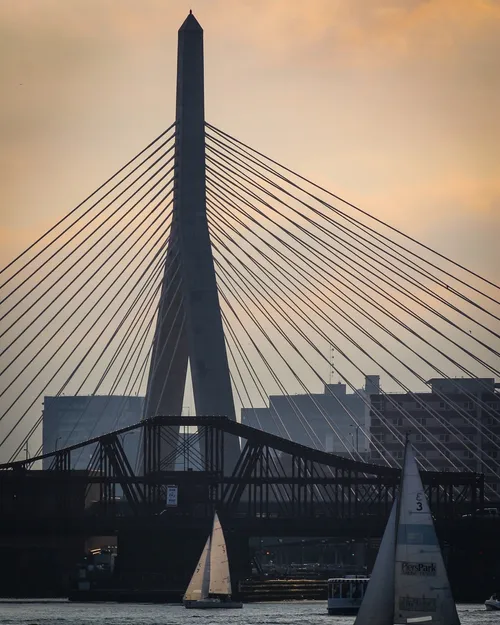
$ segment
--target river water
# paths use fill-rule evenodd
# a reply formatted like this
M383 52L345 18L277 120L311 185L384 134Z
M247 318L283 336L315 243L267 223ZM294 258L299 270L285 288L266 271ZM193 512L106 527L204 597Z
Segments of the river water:
M65 601L9 601L5 600L0 602L0 625L178 625L184 624L201 625L352 625L355 617L337 617L326 615L326 601L246 604L242 610L218 611L210 611L186 610L183 606L167 604L118 604L110 603L82 604ZM462 625L473 625L500 624L500 616L499 612L487 612L483 605L459 605L459 613Z

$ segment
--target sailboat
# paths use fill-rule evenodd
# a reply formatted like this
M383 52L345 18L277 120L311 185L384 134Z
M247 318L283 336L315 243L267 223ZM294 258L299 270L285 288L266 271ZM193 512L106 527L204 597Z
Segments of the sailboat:
M393 505L369 583L354 625L387 625L413 623L430 623L434 625L460 625L459 619L441 552L411 443L406 440L400 492Z
M217 514L215 514L211 534L207 540L184 597L184 604L186 608L208 609L217 608L227 609L242 608L242 603L231 600L231 584L227 554L226 544L222 528Z

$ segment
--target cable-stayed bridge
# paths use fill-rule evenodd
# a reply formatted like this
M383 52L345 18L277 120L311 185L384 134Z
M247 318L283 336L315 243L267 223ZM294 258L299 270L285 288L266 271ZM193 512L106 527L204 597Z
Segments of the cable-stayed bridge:
M135 517L148 518L160 514L179 530L189 522L164 507L170 484L179 487L177 509L203 528L215 507L251 532L283 532L284 519L295 532L352 532L355 518L362 534L370 526L382 527L396 487L405 432L411 431L435 515L442 521L460 519L462 530L477 510L498 500L500 477L500 395L496 381L500 376L500 286L394 228L204 120L203 31L191 14L179 31L176 121L82 202L3 269L1 289L0 454L4 528L71 519L83 535ZM43 397L85 399L53 440L53 449L42 448L41 431L46 424ZM38 519L20 493L34 493L43 482L61 485L51 521ZM122 428L130 397L144 396L141 424ZM335 441L336 454L325 453L325 443L304 407L303 397ZM334 371L363 409L362 419L329 378L334 350ZM359 381L376 371L384 382L372 393L359 389ZM99 415L88 428L91 399L104 396ZM120 405L106 433L99 426L116 400ZM237 423L241 408L254 417L258 430ZM346 436L345 419L363 443L361 448ZM194 403L195 418L180 418L185 402ZM135 431L137 454L132 458L125 449ZM35 470L39 458L50 468L43 480ZM335 415L327 409L318 389L336 405ZM194 492L196 482L201 492L181 505L184 492ZM73 443L84 425L88 443ZM301 427L301 446L291 422ZM281 396L281 410L269 398ZM79 491L80 503L75 504L71 493Z

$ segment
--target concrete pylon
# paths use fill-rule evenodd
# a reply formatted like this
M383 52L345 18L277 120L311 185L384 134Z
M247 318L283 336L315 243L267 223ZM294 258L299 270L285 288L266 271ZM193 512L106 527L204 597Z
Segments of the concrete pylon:
M235 412L209 232L206 211L204 87L203 30L191 11L178 32L178 49L176 119L175 178L172 228L163 283L146 399L145 416L181 414L188 359L190 364L196 412L197 416L225 416L235 420ZM234 436L224 442L224 461L226 473L232 469L239 455L239 444ZM167 458L171 449L171 444L166 444L160 455Z

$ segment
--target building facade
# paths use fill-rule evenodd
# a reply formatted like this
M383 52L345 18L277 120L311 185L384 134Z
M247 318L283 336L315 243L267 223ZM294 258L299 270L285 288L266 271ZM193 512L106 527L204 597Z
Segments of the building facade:
M408 433L422 463L425 468L442 471L452 471L457 470L484 473L490 495L492 489L500 494L500 480L495 474L500 474L500 384L491 378L429 379L430 393L371 394L371 445L370 456L372 462L385 462L383 456L391 462L400 461L403 456L403 447L400 441Z
M379 392L379 376L366 376L365 388L348 394L346 384L326 384L322 394L274 395L269 397L269 406L264 408L242 408L241 413L242 423L280 436L308 446L343 455L363 456L370 451L370 410L369 399L371 394Z
M144 398L133 396L61 396L57 397L45 397L43 408L43 453L45 454L136 423L141 420L143 410ZM136 464L139 441L137 432L129 432L122 435L122 445L132 468ZM86 447L72 453L71 464L72 469L87 469L94 448ZM51 459L43 460L43 469L49 468Z

